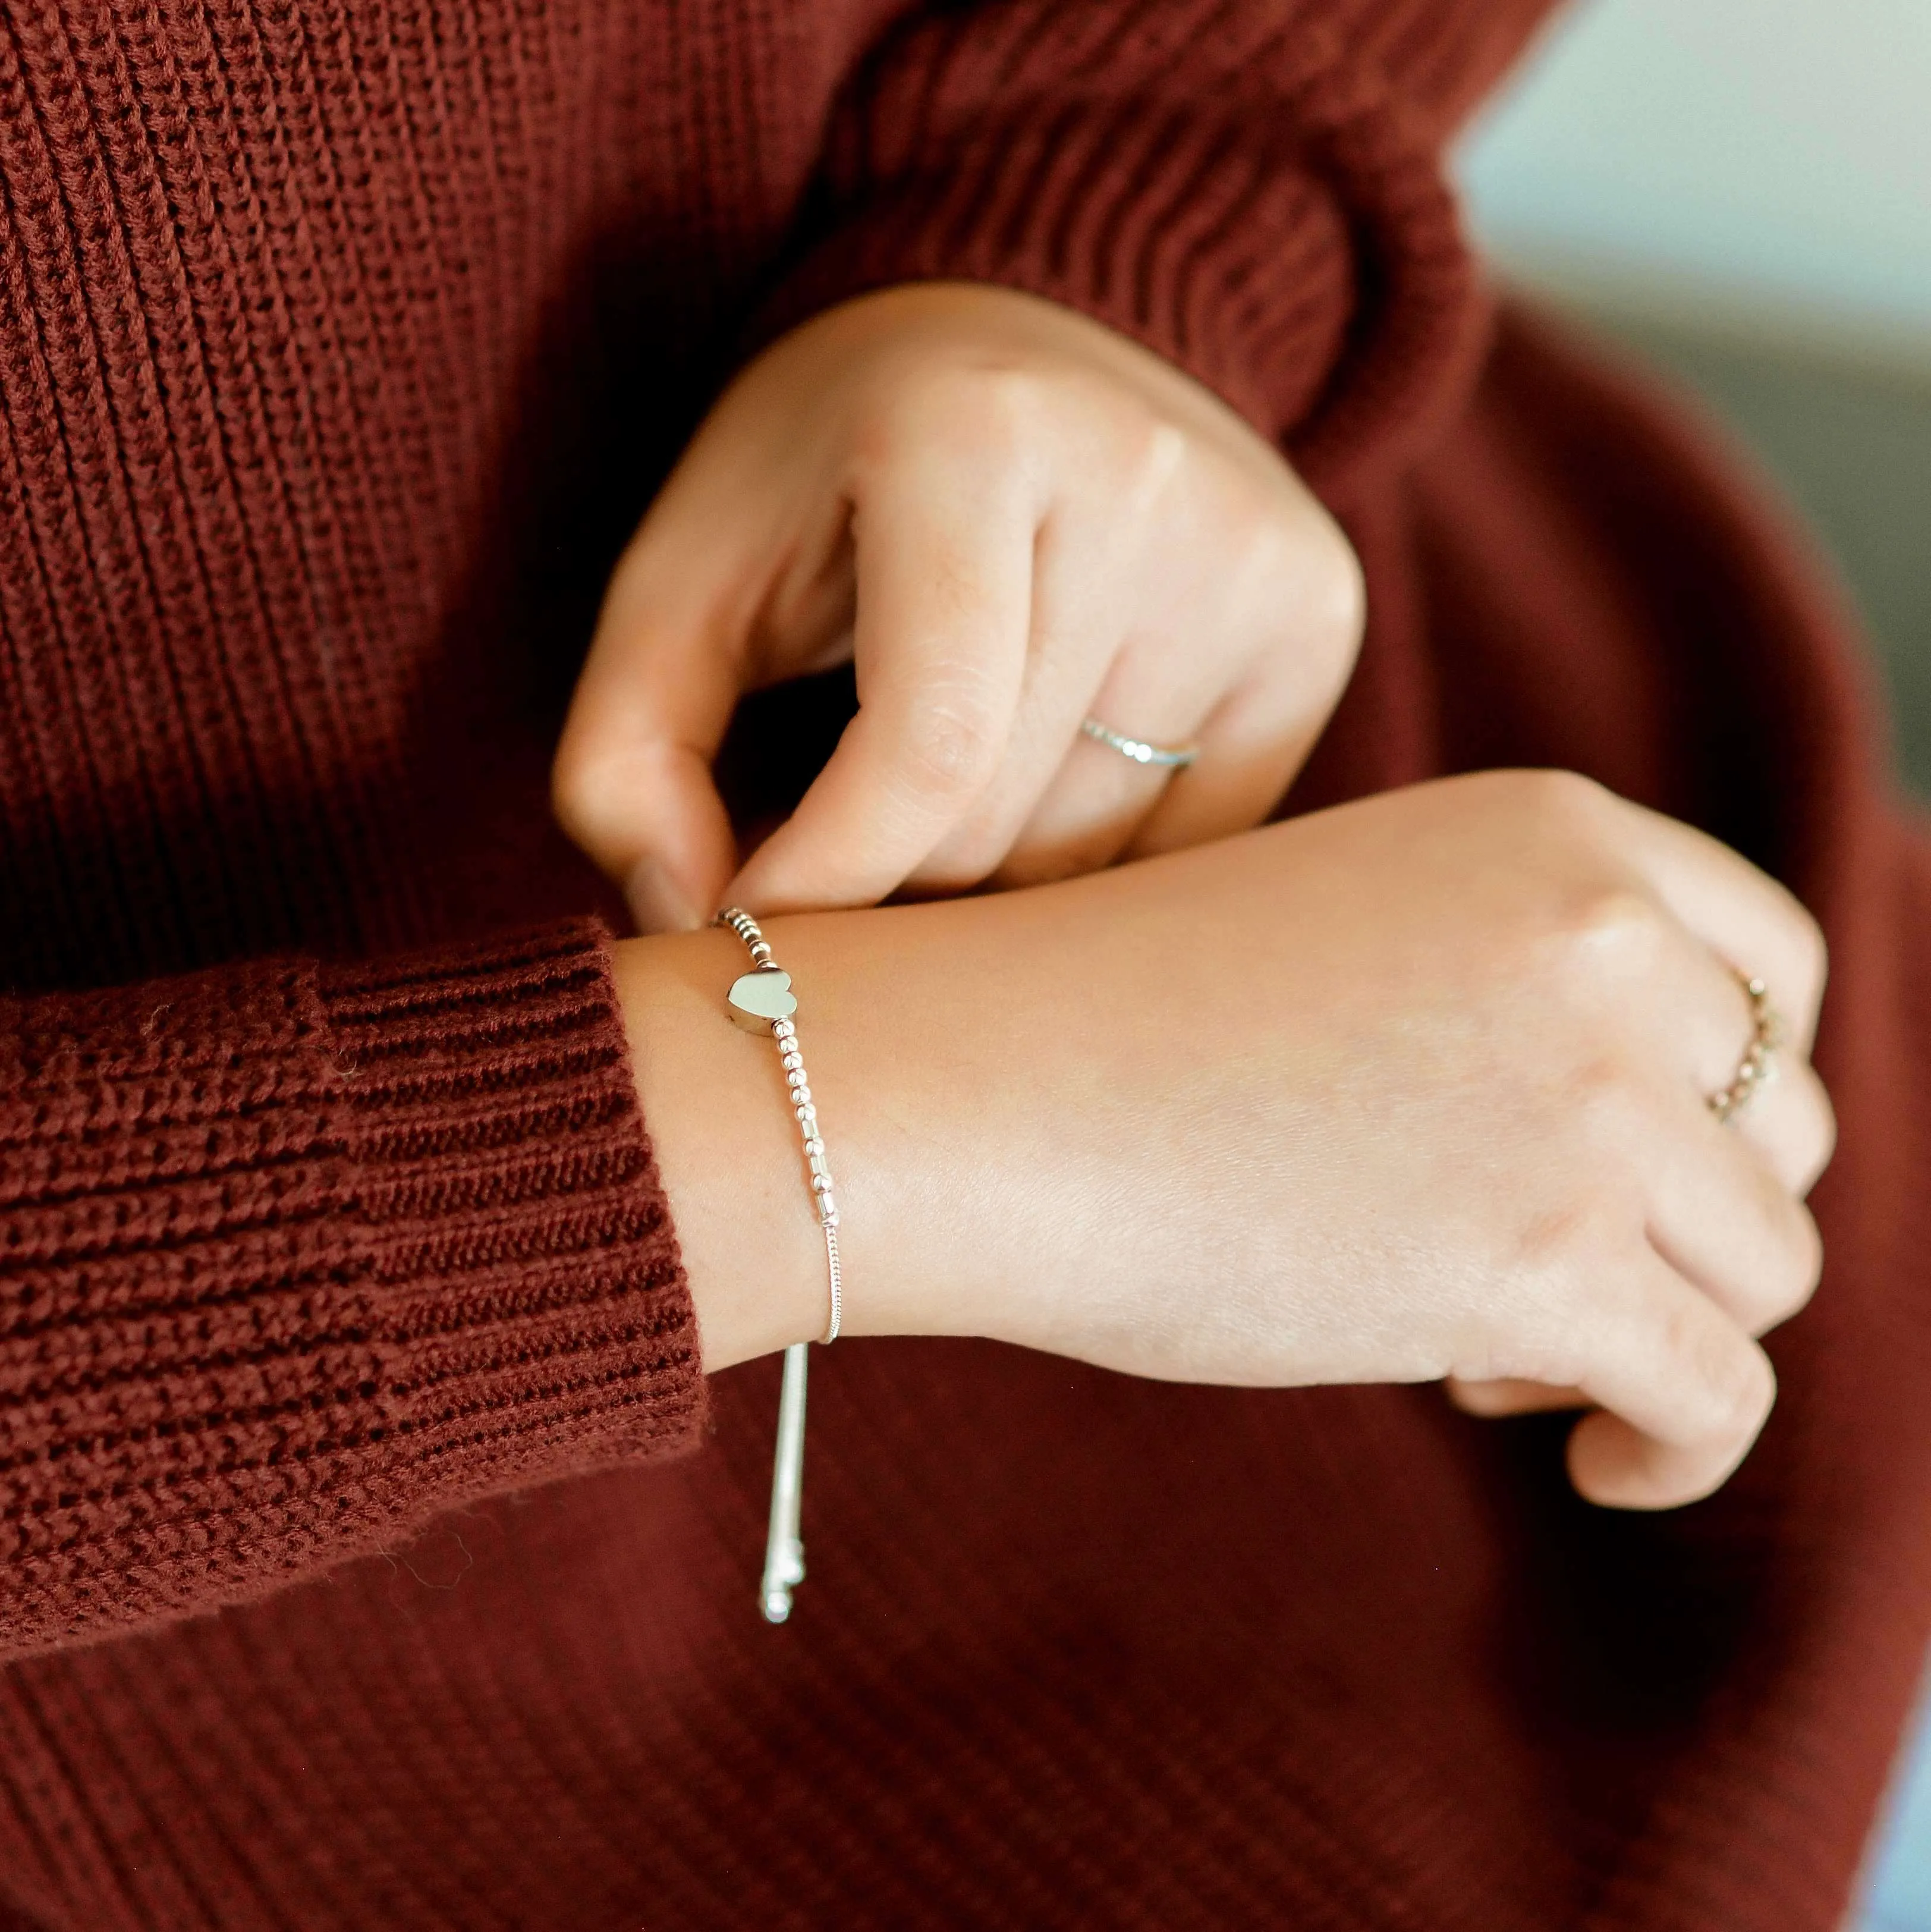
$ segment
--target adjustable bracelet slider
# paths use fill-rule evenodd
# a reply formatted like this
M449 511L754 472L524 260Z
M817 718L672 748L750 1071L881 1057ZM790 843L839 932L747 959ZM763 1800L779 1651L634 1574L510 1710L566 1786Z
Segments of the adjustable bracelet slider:
M838 1234L839 1217L823 1139L793 1018L798 1006L788 974L778 966L757 921L742 908L727 908L714 922L734 932L749 951L753 968L733 982L727 998L733 1020L750 1031L769 1031L778 1047L794 1112L800 1128L812 1200L825 1243L829 1288L829 1319L823 1340L828 1344L837 1338L841 1320L841 1270ZM767 1621L782 1623L790 1615L793 1589L805 1575L800 1528L808 1344L799 1343L785 1349L765 1568L760 1588L760 1606Z

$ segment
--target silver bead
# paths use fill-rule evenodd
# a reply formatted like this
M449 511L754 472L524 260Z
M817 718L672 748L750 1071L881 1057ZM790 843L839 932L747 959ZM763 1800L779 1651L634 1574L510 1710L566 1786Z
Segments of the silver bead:
M795 1106L809 1106L811 1102L812 1096L808 1084L798 1084L793 1088L792 1097Z
M824 1142L814 1134L807 1137L804 1142L804 1148L808 1156L822 1156L824 1152Z
M814 1126L817 1118L815 1107L807 1101L796 1105L794 1109L800 1124L808 1126Z
M789 1040L795 1036L796 1030L794 1022L787 1018L775 1022L772 1030L775 1037L781 1040Z
M833 1184L828 1174L813 1174L811 1184L813 1192L821 1196L830 1194Z

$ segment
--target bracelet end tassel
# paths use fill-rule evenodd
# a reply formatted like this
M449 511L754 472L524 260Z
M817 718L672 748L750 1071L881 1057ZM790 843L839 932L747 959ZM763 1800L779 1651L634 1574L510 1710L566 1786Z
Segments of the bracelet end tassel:
M793 1589L805 1577L804 1550L800 1535L802 1469L809 1344L800 1343L787 1347L784 1352L767 1544L760 1600L765 1620L774 1624L785 1622L790 1613Z
M733 1020L751 1031L768 1032L775 1043L802 1142L811 1199L825 1245L829 1298L825 1342L836 1340L842 1321L842 1274L833 1184L795 1022L798 1004L789 974L777 964L771 946L753 916L739 907L721 910L713 923L733 930L749 952L752 969L735 980L728 992L726 1005ZM808 1343L797 1343L784 1352L769 1529L760 1598L761 1612L769 1624L783 1624L790 1615L793 1591L806 1574L800 1528Z

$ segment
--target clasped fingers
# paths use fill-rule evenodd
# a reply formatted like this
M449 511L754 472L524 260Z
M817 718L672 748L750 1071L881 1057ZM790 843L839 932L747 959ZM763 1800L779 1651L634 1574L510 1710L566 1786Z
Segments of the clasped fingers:
M1590 788L1557 784L1543 806L1607 866L1565 865L1574 888L1543 944L1544 961L1588 1047L1574 1091L1578 1184L1600 1175L1621 1208L1596 1220L1594 1251L1567 1256L1566 1325L1555 1347L1515 1361L1502 1378L1451 1378L1451 1394L1464 1408L1491 1416L1594 1402L1606 1412L1578 1426L1570 1455L1577 1485L1595 1500L1630 1507L1666 1507L1706 1493L1726 1478L1768 1414L1775 1380L1756 1339L1801 1310L1819 1282L1823 1245L1803 1199L1830 1158L1835 1130L1828 1097L1805 1055L1822 991L1824 954L1813 922L1782 890L1712 841Z

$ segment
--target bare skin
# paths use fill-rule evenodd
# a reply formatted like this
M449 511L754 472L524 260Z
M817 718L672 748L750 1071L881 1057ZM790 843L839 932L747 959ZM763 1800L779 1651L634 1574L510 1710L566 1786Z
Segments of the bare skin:
M1316 739L1351 670L1363 620L1360 572L1341 532L1279 455L1227 406L1174 366L1066 308L994 287L930 284L872 294L818 316L775 345L743 372L700 429L615 572L559 751L553 795L564 826L625 890L643 931L687 928L728 899L766 911L862 905L907 885L925 893L1060 877L1132 852L1173 850L1252 826L1272 808ZM855 658L859 712L793 816L742 866L711 777L710 760L742 692ZM1079 735L1089 712L1133 736L1202 747L1198 765L1171 780Z
M1494 1411L1549 1399L1587 1401L1569 1454L1578 1489L1604 1504L1665 1508L1708 1493L1736 1467L1770 1412L1775 1381L1756 1337L1801 1307L1816 1283L1821 1248L1803 1198L1829 1156L1832 1118L1807 1056L1825 970L1816 927L1786 892L1714 842L1564 774L1493 773L1420 787L1081 880L987 898L769 920L766 928L800 991L799 1026L844 1214L848 1333L987 1335L1145 1376L1243 1384L1454 1379L1471 1405ZM639 1073L713 1369L815 1336L824 1322L823 1263L774 1053L724 1018L721 994L742 962L735 939L714 932L620 946L618 970ZM1763 975L1791 1028L1776 1079L1732 1127L1708 1110L1750 1038L1750 1008L1727 961Z
M1805 1058L1824 968L1815 928L1786 894L1711 842L1559 775L1496 774L1419 788L1243 837L1297 770L1347 680L1360 630L1360 575L1345 540L1276 453L1183 374L1069 310L998 290L940 284L871 295L808 322L751 364L703 426L616 572L556 763L562 821L627 890L645 930L689 928L727 896L764 914L865 904L892 892L1057 880L1125 854L1168 854L1118 872L990 899L767 920L805 998L800 1022L844 1210L851 1333L988 1335L1147 1376L1248 1384L1439 1379L1482 1413L1587 1404L1570 1453L1578 1487L1603 1503L1658 1508L1708 1492L1749 1448L1774 1396L1759 1336L1803 1304L1819 1268L1818 1235L1801 1201L1831 1148L1830 1109ZM720 998L742 961L727 936L699 933L620 947L619 970L642 1084L714 1368L816 1335L824 1321L823 1264L773 1054L722 1020ZM741 865L709 765L739 695L853 656L860 712L793 818ZM1708 1110L1749 1038L1750 1010L1728 961L1764 975L1793 1025L1780 1082L1730 1130ZM1078 736L1090 712L1139 736L1204 743L1200 764L1168 783Z

